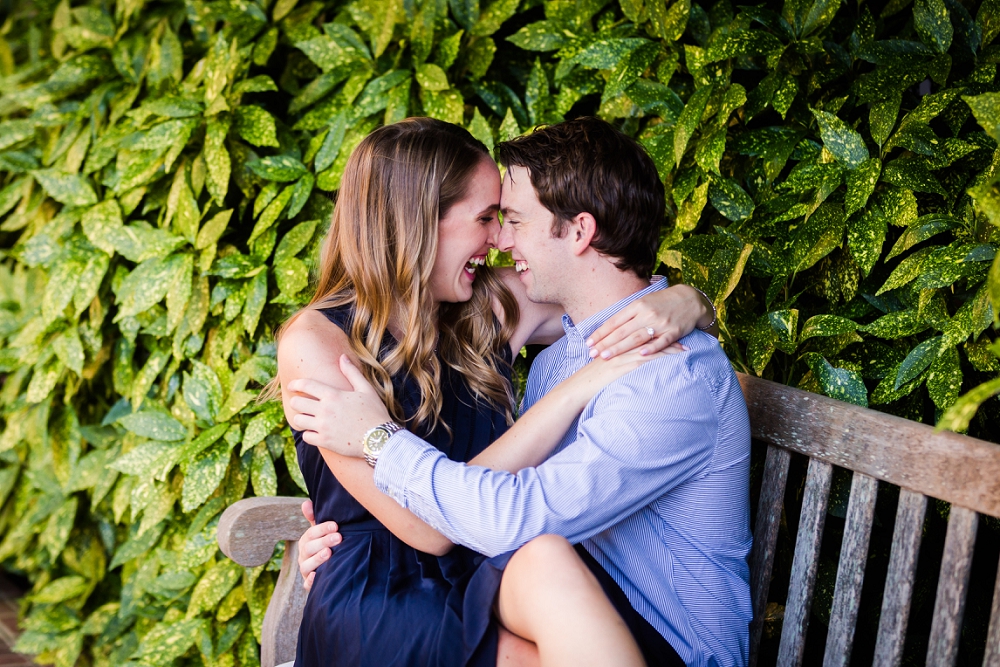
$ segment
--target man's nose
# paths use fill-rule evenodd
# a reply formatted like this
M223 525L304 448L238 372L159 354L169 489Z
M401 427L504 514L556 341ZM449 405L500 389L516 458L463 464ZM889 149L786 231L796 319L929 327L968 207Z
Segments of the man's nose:
M499 233L497 237L495 247L502 252L509 252L513 247L513 242L511 226L509 225L502 225L499 230Z

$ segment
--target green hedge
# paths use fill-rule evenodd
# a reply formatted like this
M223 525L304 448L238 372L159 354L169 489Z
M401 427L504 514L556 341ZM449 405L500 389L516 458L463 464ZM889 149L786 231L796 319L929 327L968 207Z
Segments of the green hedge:
M671 277L705 288L724 314L723 342L737 369L917 419L996 438L1000 361L994 321L1000 302L1000 156L999 1L911 0L842 5L835 0L790 0L738 8L727 2L602 0L353 0L84 1L0 0L0 216L0 416L0 561L31 581L19 648L59 665L254 664L264 605L273 587L276 565L243 570L218 552L213 533L221 510L244 495L299 494L302 484L279 406L252 400L275 370L272 330L302 302L347 155L372 127L413 115L429 115L465 125L488 145L538 124L595 113L642 139L667 185L669 217L659 255Z

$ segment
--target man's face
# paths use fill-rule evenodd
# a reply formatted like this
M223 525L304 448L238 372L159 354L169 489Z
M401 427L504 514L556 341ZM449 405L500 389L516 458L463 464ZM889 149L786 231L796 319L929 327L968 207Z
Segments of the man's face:
M501 193L501 210L504 218L498 242L498 248L503 251L510 251L520 279L525 286L528 298L533 302L562 304L563 287L567 280L567 270L570 258L565 240L552 237L554 215L540 203L531 181L528 168L515 166L508 169L503 181Z

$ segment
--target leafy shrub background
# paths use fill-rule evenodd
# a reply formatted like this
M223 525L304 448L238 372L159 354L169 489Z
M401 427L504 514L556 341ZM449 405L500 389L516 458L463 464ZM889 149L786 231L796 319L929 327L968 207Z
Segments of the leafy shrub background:
M297 494L302 485L279 407L252 400L274 370L273 328L302 303L347 154L371 128L415 114L464 124L488 145L542 123L594 112L636 136L649 148L667 186L669 215L661 251L665 271L712 294L724 318L723 341L737 369L905 416L996 439L1000 361L995 325L1000 299L1000 168L999 1L909 0L842 5L835 0L772 0L754 8L719 2L611 0L353 0L90 1L0 0L0 316L0 418L0 561L32 582L19 648L58 664L255 664L262 613L275 579L274 565L245 571L218 553L213 533L221 510L244 495Z

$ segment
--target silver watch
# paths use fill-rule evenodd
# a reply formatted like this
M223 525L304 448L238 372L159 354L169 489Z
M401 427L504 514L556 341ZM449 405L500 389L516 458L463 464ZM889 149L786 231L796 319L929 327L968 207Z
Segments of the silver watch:
M388 421L373 428L366 432L363 438L363 452L365 460L374 468L378 458L391 436L404 427L392 421Z

